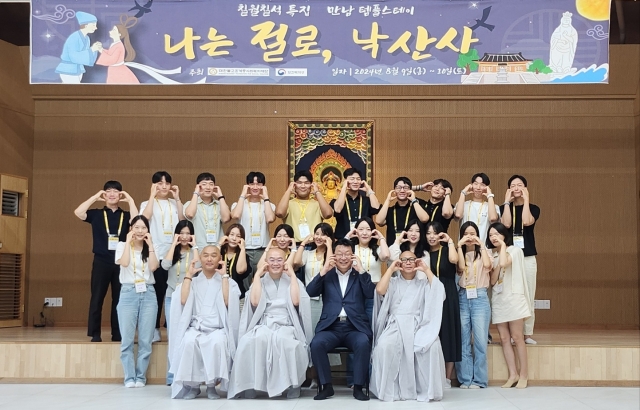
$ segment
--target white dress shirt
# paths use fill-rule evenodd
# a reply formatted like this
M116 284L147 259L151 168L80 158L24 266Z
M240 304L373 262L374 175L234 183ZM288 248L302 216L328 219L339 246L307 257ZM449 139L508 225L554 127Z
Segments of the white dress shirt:
M347 272L343 274L336 268L336 272L339 280L340 288L342 293L342 297L344 298L349 279L350 275L352 271L351 267ZM348 317L344 308L342 308L339 317Z

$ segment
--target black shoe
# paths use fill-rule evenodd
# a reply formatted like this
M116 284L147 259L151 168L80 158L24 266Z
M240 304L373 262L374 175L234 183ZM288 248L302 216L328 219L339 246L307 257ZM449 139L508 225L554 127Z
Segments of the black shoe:
M368 401L369 397L362 391L363 386L358 385L354 385L353 392L353 394L354 398L360 401Z
M324 400L334 395L334 391L331 383L330 383L322 385L320 393L314 397L314 400Z
M121 342L122 340L121 336L112 336L111 341L114 342Z
M102 342L102 340L100 336L98 335L94 335L91 340L91 342Z

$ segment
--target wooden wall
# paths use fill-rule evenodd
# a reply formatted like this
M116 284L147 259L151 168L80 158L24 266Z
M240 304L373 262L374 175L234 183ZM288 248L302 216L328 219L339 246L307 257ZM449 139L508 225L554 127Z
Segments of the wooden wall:
M609 85L465 87L367 87L226 86L174 87L32 86L36 112L33 166L31 253L29 319L41 309L43 297L64 297L64 307L49 310L57 324L85 325L88 307L91 258L91 229L73 216L73 208L100 189L106 179L118 179L138 202L147 199L151 173L166 168L181 188L183 199L188 198L199 172L212 170L228 199L237 198L248 170L264 171L272 200L278 200L287 186L287 121L294 119L358 119L375 121L373 188L383 200L395 177L405 174L417 183L443 176L452 182L457 193L476 171L489 174L496 197L502 200L508 177L516 172L528 177L532 201L543 209L537 231L539 258L537 299L551 299L551 311L537 311L538 326L638 327L638 256L637 163L640 46L611 46L611 81Z

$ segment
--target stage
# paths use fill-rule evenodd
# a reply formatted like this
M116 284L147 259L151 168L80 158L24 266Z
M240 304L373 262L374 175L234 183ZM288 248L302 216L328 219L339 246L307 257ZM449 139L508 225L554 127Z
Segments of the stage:
M121 383L123 375L120 359L120 343L110 341L110 329L104 328L102 332L104 343L91 343L84 328L24 328L0 329L0 383ZM640 386L640 330L536 330L537 345L528 345L529 385L578 386ZM165 383L167 346L166 339L166 329L162 330L163 341L154 344L147 377L150 384L161 384ZM491 344L488 349L489 377L491 386L501 384L507 379L507 371L500 344ZM494 341L498 340L497 330L491 329Z

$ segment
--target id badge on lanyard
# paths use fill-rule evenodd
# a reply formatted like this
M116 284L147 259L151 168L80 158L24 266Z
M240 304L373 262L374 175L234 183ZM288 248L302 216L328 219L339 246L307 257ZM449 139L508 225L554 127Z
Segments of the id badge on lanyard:
M493 287L493 292L497 294L502 293L503 289L504 289L503 280L501 277Z
M208 229L206 231L206 242L209 243L215 243L217 240L216 230Z
M356 222L358 221L350 221L350 230L351 230L355 229L356 225Z
M136 279L135 282L135 289L136 293L143 293L147 291L147 287L146 283L144 279Z
M478 297L477 294L477 290L476 285L470 285L466 287L466 295L467 299L474 299Z
M117 247L119 240L118 236L116 235L109 234L108 241L108 250L113 251L117 249Z
M172 231L164 230L163 234L166 242L167 242L171 243L173 240L173 235L174 235Z
M262 244L261 237L261 233L259 232L252 232L250 242L251 246L256 246L260 247Z
M298 225L299 235L300 233L300 238L303 239L307 238L310 234L311 233L310 230L309 226L306 222L302 222Z
M514 235L513 238L513 245L519 248L524 249L525 245L524 237L521 235Z

